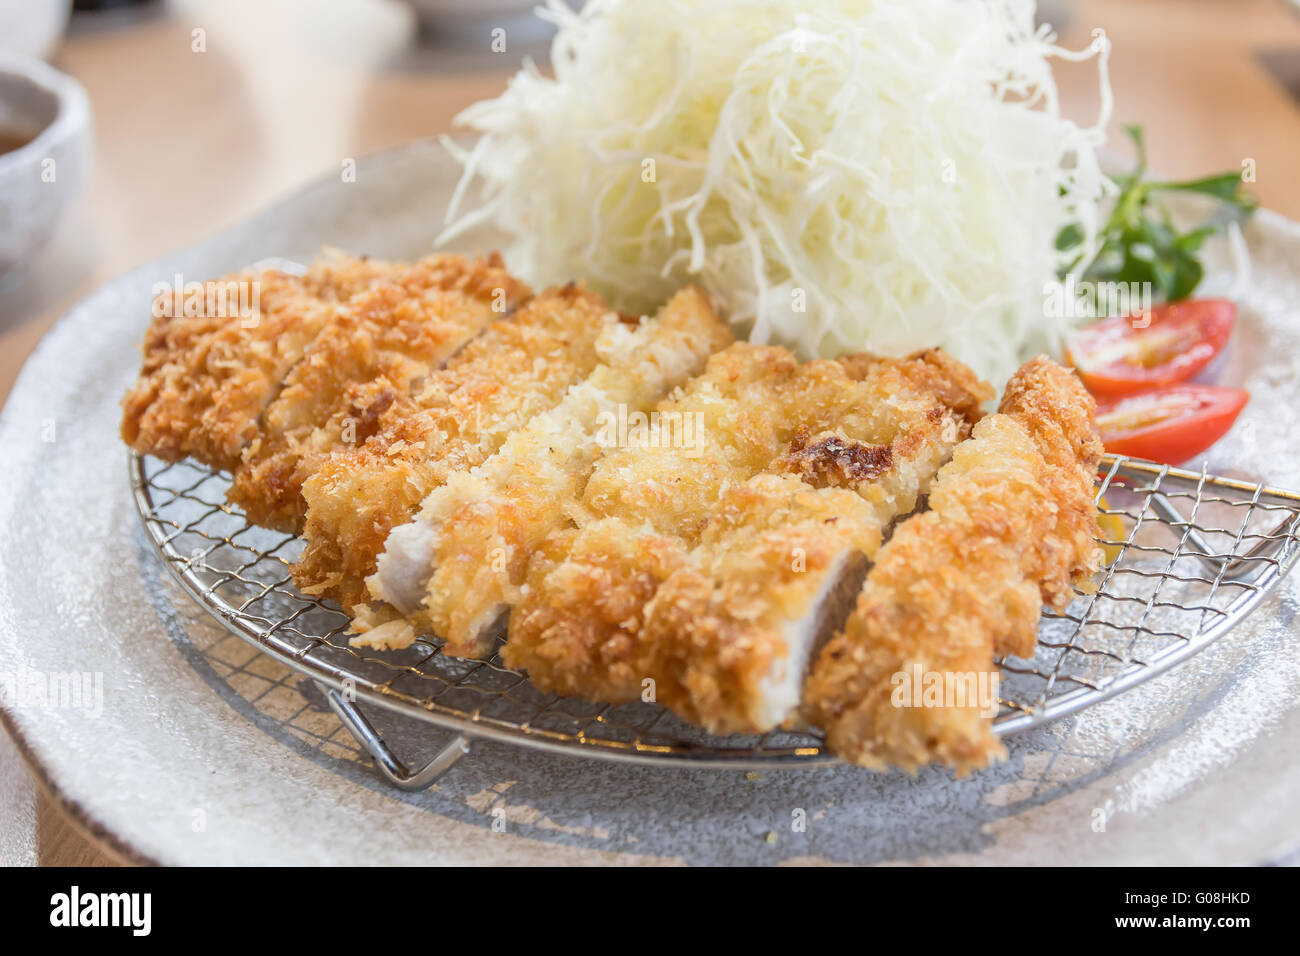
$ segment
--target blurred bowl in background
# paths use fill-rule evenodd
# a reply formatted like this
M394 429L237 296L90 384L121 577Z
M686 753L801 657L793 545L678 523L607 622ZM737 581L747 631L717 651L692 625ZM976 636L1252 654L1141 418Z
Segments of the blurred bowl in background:
M406 0L416 11L421 20L434 23L447 22L480 22L484 20L518 16L529 13L544 0Z
M545 5L545 0L404 0L416 13L422 36L435 44L462 46L479 40L486 46L488 31L499 27L504 29L511 47L536 44L546 40L554 31L553 24L534 15L537 8ZM571 7L580 7L583 0L564 0Z
M72 10L72 0L0 0L0 54L12 54L43 59L47 59L58 46L67 27Z
M1040 0L1037 4L1037 22L1051 25L1053 29L1060 32L1070 25L1073 0Z
M0 275L28 259L46 242L83 187L89 171L92 154L90 111L87 95L77 81L36 59L0 54Z

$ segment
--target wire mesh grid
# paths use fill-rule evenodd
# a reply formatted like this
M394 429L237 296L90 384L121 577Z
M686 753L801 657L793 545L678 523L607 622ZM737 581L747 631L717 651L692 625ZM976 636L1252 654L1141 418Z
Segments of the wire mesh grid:
M224 499L230 478L187 462L171 464L131 453L130 472L135 497L148 537L181 587L225 627L260 650L352 700L407 714L473 738L497 739L557 751L640 762L689 761L698 765L762 768L834 762L818 734L776 731L760 735L711 736L652 703L612 705L544 694L495 656L483 661L449 658L434 638L422 638L405 650L382 652L352 648L348 642L349 619L337 606L296 591L288 571L303 545L299 538L252 525ZM1237 624L1291 568L1300 553L1300 494L1119 458L1107 458L1099 474L1098 497L1104 519L1099 541L1111 551L1096 594L1080 594L1063 613L1044 615L1033 659L1002 659L1001 708L993 726L1000 735L1030 729L1096 704L1186 660ZM386 752L362 722L348 725L379 760Z

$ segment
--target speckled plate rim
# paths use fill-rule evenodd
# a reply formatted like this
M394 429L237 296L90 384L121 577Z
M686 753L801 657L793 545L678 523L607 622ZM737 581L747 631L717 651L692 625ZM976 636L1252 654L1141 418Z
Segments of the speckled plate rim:
M0 725L13 743L17 754L44 794L53 800L80 834L99 849L126 865L141 866L156 866L160 863L135 847L110 828L98 821L81 803L67 795L52 778L6 708L0 705Z

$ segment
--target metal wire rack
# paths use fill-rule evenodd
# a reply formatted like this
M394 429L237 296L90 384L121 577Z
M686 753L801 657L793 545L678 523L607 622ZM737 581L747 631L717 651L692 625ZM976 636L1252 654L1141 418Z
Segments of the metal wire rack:
M229 631L320 684L335 712L374 758L380 773L396 786L410 790L426 788L462 757L474 739L500 740L558 752L634 762L761 769L834 763L816 733L773 732L761 735L710 736L654 704L611 705L544 694L494 656L485 662L450 658L431 637L395 653L355 649L348 644L349 619L337 606L297 592L288 572L302 545L299 538L252 525L224 499L230 478L187 462L171 464L131 453L130 473L134 497L150 540L179 585ZM1300 494L1118 457L1105 459L1099 473L1098 499L1110 530L1099 539L1112 556L1095 595L1079 595L1064 613L1044 616L1034 658L1002 660L1001 709L993 726L1003 735L1041 726L1124 691L1186 660L1225 634L1258 604L1300 557ZM357 704L387 708L451 730L456 735L427 765L412 771L392 753Z

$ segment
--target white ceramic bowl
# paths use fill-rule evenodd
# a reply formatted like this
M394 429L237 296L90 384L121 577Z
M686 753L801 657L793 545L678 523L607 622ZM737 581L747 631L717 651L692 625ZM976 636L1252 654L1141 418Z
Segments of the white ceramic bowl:
M536 7L542 5L543 0L406 0L410 5L414 7L421 18L436 21L479 21L506 16L516 16L529 12Z
M33 137L24 145L0 155L0 275L29 259L50 237L58 223L81 191L91 165L92 143L89 102L79 82L40 61L26 57L0 56L0 133Z
M57 48L67 27L72 12L73 0L0 0L0 54L22 55L47 59Z
M537 8L545 5L545 0L404 0L414 9L424 36L438 44L474 49L486 46L488 31L499 27L506 30L513 46L530 45L545 41L553 32L553 24L534 15ZM581 6L582 0L565 0L572 7Z

